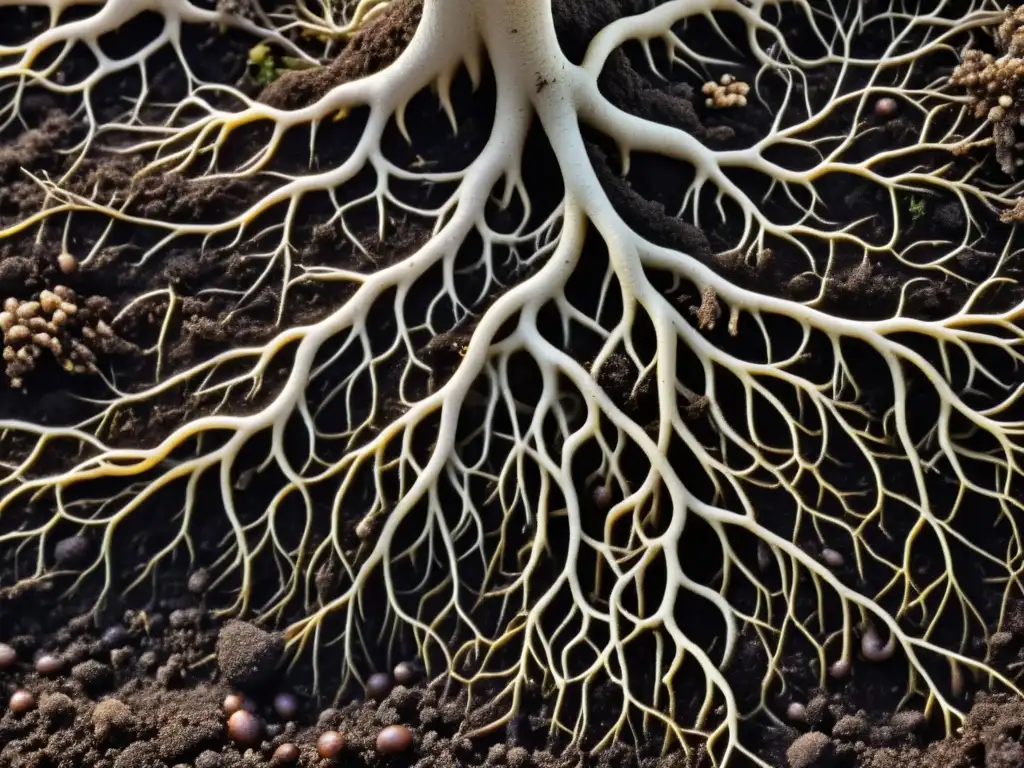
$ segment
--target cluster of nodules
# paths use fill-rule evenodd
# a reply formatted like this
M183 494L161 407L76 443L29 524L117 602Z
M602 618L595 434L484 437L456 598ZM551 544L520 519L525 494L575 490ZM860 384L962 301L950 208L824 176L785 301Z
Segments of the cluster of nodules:
M1006 54L998 57L976 49L970 49L964 52L961 62L954 70L951 76L951 83L966 89L976 117L985 118L993 122L1002 122L1011 113L1019 117L1019 111L1013 108L1017 101L1017 89L1024 72L1024 59Z
M223 708L227 721L227 736L241 749L256 749L270 734L266 718L261 715L261 707L253 697L240 693L231 693L224 699ZM402 662L395 667L393 676L383 673L372 674L366 684L366 699L381 701L388 695L396 682L403 685L410 685L418 678L420 669L412 663ZM414 733L407 725L391 724L382 728L376 735L375 746L377 753L383 756L399 755L409 750L414 742ZM348 743L344 732L327 727L318 734L310 756L333 762L345 760ZM300 710L300 700L291 692L282 692L274 695L269 712L284 722L293 721ZM276 766L289 766L299 762L303 752L299 745L285 739L275 747L270 762Z
M34 371L40 358L46 354L52 355L62 369L70 373L90 373L96 370L96 350L102 348L104 340L113 340L114 332L103 318L110 306L109 300L101 297L90 297L82 302L73 289L63 285L56 285L52 290L46 289L28 299L13 297L6 298L0 311L0 332L5 373L13 388L24 389L26 377Z
M705 103L707 107L719 109L746 106L750 87L747 83L737 80L732 74L723 74L718 81L707 81L702 88L702 93L706 96Z
M956 67L950 77L950 84L964 88L972 105L975 117L985 119L993 124L993 137L996 148L996 158L1006 175L1012 175L1015 169L1024 166L1024 159L1017 154L1024 146L1016 137L1016 126L1024 125L1024 112L1021 108L1021 94L1019 90L1024 74L1024 5L1009 13L998 29L996 39L1000 52L999 56L975 49L967 49L962 55L961 63Z

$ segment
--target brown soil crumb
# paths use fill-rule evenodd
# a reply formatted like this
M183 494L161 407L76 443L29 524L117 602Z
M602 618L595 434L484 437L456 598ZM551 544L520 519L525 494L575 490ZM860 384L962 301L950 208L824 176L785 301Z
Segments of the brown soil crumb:
M222 677L230 685L246 690L254 688L268 681L273 675L284 650L284 642L280 634L268 632L250 623L241 621L231 621L221 630L217 643L217 662Z

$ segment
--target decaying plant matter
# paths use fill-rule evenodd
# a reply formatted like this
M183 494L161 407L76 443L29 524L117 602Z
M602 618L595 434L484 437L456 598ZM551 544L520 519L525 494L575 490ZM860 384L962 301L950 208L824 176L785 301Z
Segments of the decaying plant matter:
M69 426L0 421L9 449L0 477L0 522L31 497L54 514L3 532L0 544L38 552L27 581L47 574L46 537L59 524L75 523L104 537L91 571L115 574L114 534L153 499L181 499L180 532L140 571L142 580L178 550L191 552L202 478L213 476L231 533L214 573L238 583L236 611L250 610L258 568L277 567L282 585L261 615L275 619L300 600L309 613L287 630L296 651L341 645L347 675L360 675L372 589L386 591L391 635L411 631L424 654L471 688L490 729L510 721L534 681L553 697L552 727L597 746L641 729L657 729L690 753L700 746L723 762L740 753L761 763L738 736L743 717L775 714L787 681L779 662L793 646L806 649L825 685L864 664L899 657L908 669L906 695L953 725L964 678L1015 688L971 643L1004 621L987 615L968 587L980 572L1009 599L1021 592L1020 298L998 305L1013 281L1014 238L987 255L978 245L1017 193L986 175L985 132L960 88L920 67L1006 19L994 3L821 3L808 0L671 0L606 24L576 65L560 49L550 0L427 0L412 42L392 64L371 75L338 83L306 105L288 108L257 100L228 84L199 84L159 122L143 123L141 112L94 128L135 142L117 151L145 158L147 176L175 173L208 181L261 178L270 188L243 211L212 221L172 221L134 209L131 195L99 195L41 178L47 208L4 233L10 237L79 216L161 233L141 259L160 260L177 241L273 244L251 257L267 265L240 307L278 275L281 319L296 285L318 283L341 297L335 310L315 323L283 328L268 344L225 351L136 391L117 391L93 419ZM762 105L772 116L768 134L727 149L704 144L690 128L656 122L615 106L598 83L623 48L638 51L653 78L692 69L698 85L730 72L750 85L743 113ZM455 130L461 123L451 92L462 71L476 84L493 79L493 124L473 162L455 171L398 163L383 148L389 126L414 141L404 113L415 96L431 88ZM429 239L399 259L362 270L302 262L298 252L302 204L317 195L330 203L322 221L365 249L350 226L361 210L375 212L382 234L404 217L428 221ZM625 194L600 158L630 165L646 155L683 170L676 239L652 236L622 210ZM104 441L112 419L181 393L221 404L156 441L122 449ZM345 20L304 3L244 22L262 39L341 39L350 20L385 17L384 3L364 3ZM543 211L523 159L531 128L546 137L564 187ZM259 471L272 485L272 500L255 513L239 504L239 455L261 438L270 446ZM838 291L862 301L885 274L901 276L886 317L854 319L828 309ZM758 701L741 705L728 672L737 653L752 646L764 661ZM318 162L316 136L360 114L361 130L339 162ZM952 235L905 237L920 201L952 207ZM920 287L951 287L958 308L927 319L912 308ZM309 170L282 174L273 164L299 130L308 130ZM722 51L745 29L747 49L728 62L703 52L688 31L703 22ZM881 142L871 109L881 98L897 100L905 133ZM848 218L851 203L832 196L840 182L866 189L877 216ZM185 0L152 0L169 25L211 17ZM234 396L259 391L284 359L286 379L246 414ZM53 445L77 444L78 463L62 471L44 467ZM25 65L0 76L26 87L63 88ZM711 259L697 231L723 225L731 242ZM74 32L89 41L123 3L111 2ZM770 259L780 290L743 288L743 276L764 273ZM227 153L232 140L253 124L265 129L259 141ZM709 574L686 552L696 536L716 565ZM857 41L867 33L889 35L884 49L863 53ZM973 538L981 520L1001 533L998 546ZM402 189L428 185L439 197L411 203ZM427 348L453 361L445 371L424 361ZM78 256L84 270L98 257L100 243ZM586 291L570 290L573 279L597 273ZM67 25L56 23L42 35L69 39ZM99 60L96 78L122 65ZM608 684L620 697L609 717ZM354 543L341 521L357 519ZM783 30L802 29L799 46ZM652 418L636 416L642 398Z

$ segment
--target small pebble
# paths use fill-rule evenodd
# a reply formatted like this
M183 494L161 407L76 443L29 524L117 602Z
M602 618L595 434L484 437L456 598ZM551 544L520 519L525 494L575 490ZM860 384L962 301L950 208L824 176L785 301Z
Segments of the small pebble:
M166 617L161 613L148 614L145 624L147 634L152 637L161 634L165 629L167 622Z
M12 712L16 714L23 714L33 709L37 703L34 695L28 691L24 690L17 690L11 696L9 700L9 707Z
M282 692L274 696L273 703L273 708L277 715L284 720L290 720L294 718L298 711L299 705L297 697L293 693Z
M415 665L410 662L401 662L395 666L393 673L394 680L399 684L407 687L414 682L418 676L418 671Z
M155 668L159 663L159 658L156 652L150 650L142 653L139 658L139 667L143 670L148 672Z
M95 692L110 684L113 672L109 666L95 660L88 660L74 666L71 670L71 676L91 692Z
M53 654L43 654L35 659L35 668L38 673L42 675L51 675L58 674L63 668L64 664L61 658Z
M898 103L894 98L888 97L884 97L876 100L874 107L875 116L885 119L895 116L898 110Z
M0 669L6 669L12 666L17 660L17 653L13 647L4 643L0 643Z
M86 559L89 553L89 544L85 537L80 535L69 537L58 541L54 550L54 557L58 565L63 566L73 566L79 564Z
M272 756L272 764L281 766L294 764L298 761L300 754L299 748L294 743L284 743L277 747Z
M320 735L317 741L317 750L320 757L327 759L332 759L338 756L344 748L345 744L344 735L337 731L329 730Z
M371 699L381 700L387 696L392 687L392 681L389 675L385 673L375 673L368 678L366 685L366 696Z
M395 755L404 752L412 745L413 739L412 731L404 725L391 725L381 730L376 739L376 750L383 755Z
M788 707L786 712L788 720L795 722L804 722L806 719L806 706L800 702L791 702Z
M126 628L122 624L117 624L109 627L104 631L101 639L104 645L108 648L113 649L122 647L129 642L130 636Z
M187 588L192 594L200 595L206 592L209 588L211 581L210 573L205 569L201 568L193 572L189 577L187 583Z
M239 694L233 693L226 696L222 705L225 713L230 716L241 710L243 710L251 713L256 711L258 707L255 701L250 698Z
M228 737L241 747L255 747L261 742L263 729L262 724L257 716L241 708L232 714L228 720Z
M593 491L592 497L595 507L601 512L605 512L609 510L613 503L613 494L610 488L604 485L599 485Z
M178 630L192 628L199 624L201 617L200 611L193 609L177 609L170 613L168 619L171 627Z
M332 726L333 722L341 721L341 711L335 708L327 708L320 712L317 721L318 725L323 726Z
M831 568L841 568L844 564L844 559L841 553L829 548L826 548L821 551L821 558L823 562Z

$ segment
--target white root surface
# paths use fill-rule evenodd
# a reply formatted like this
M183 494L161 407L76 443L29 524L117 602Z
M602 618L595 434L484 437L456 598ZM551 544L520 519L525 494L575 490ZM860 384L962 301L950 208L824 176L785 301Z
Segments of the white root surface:
M217 575L239 582L236 610L277 617L298 598L310 605L308 615L287 630L293 648L314 651L338 641L344 650L345 674L360 677L366 590L384 584L394 633L411 629L422 648L445 656L447 672L492 696L504 712L485 727L506 724L538 674L556 703L551 727L594 740L600 746L656 722L689 753L705 742L723 764L739 753L765 766L738 738L742 718L773 713L786 680L778 663L792 637L814 648L822 686L830 665L907 660L907 701L919 697L952 728L959 713L948 683L934 674L936 659L1015 691L1014 682L968 650L968 640L992 629L963 587L954 550L969 550L1008 595L1021 592L1020 500L1015 496L1024 423L1013 416L1022 387L995 374L979 350L998 352L1010 367L1021 362L1020 305L995 316L973 310L1014 255L1010 244L961 310L941 320L839 318L819 308L843 248L945 280L966 282L954 265L977 238L981 217L1008 204L1017 190L989 188L968 173L941 173L899 161L933 150L948 153L978 140L979 131L957 116L964 101L936 84L923 90L892 83L884 74L1001 17L986 3L953 20L947 2L915 17L896 8L873 21L901 28L883 62L855 58L844 39L828 41L829 56L801 60L769 19L777 3L730 0L673 0L602 29L578 67L561 54L547 0L428 0L414 40L395 63L376 74L338 86L307 108L282 111L237 94L240 110L217 107L198 86L164 126L141 128L134 117L116 128L142 135L134 151L154 153L153 171L202 169L209 178L256 176L264 172L291 127L324 124L363 105L370 110L360 141L342 164L287 179L254 206L228 221L185 225L144 219L117 204L83 197L45 179L49 208L4 233L12 237L57 215L84 211L167 233L142 259L159 259L166 245L185 235L252 237L256 215L278 206L286 210L264 277L238 300L243 303L279 269L283 318L289 287L300 281L349 284L354 292L334 313L309 326L285 328L266 346L231 350L137 392L118 392L91 421L68 428L0 421L3 437L31 438L32 448L0 468L0 522L31 497L53 503L53 518L0 534L0 546L29 546L68 520L102 533L103 545L89 572L104 571L108 590L116 570L112 543L119 525L178 480L185 484L180 533L138 573L142 582L179 549L194 550L189 521L211 502L195 498L201 476L219 475L220 502L234 532ZM746 150L713 151L691 134L625 113L602 96L597 81L614 50L628 42L661 43L686 67L713 65L674 31L685 18L731 13L745 23L761 75L795 84L820 65L867 72L866 84L836 93L825 109L806 104L806 118L783 123ZM744 290L690 254L650 242L626 223L601 186L580 126L608 136L625 160L645 152L685 162L695 170L679 214L699 227L709 200L744 224L734 252L754 264L773 242L789 245L823 286L817 299L803 303ZM399 262L366 272L300 265L292 241L303 196L340 189L368 166L376 173L376 189L358 202L388 209L431 215L436 223L430 240ZM433 86L454 127L459 121L448 92L460 67L480 82L489 61L495 84L495 118L487 144L464 172L411 172L384 157L381 135L393 119L405 134L404 108L417 93ZM443 276L432 305L477 321L457 367L444 383L387 417L381 393L386 362L406 358L401 392L421 369L406 314L410 296L435 269ZM195 418L155 445L113 449L98 436L116 413L191 385L196 396L254 391L285 350L294 350L286 380L269 402L249 415L213 414ZM549 142L565 184L563 200L541 225L498 234L484 212L491 197L531 209L520 163L534 122ZM904 196L924 190L964 206L964 237L924 264L898 246ZM830 177L849 174L879 186L892 203L892 222L882 239L828 220L817 189ZM897 94L926 127L920 141L852 162L845 158L875 97ZM695 286L725 311L731 335L754 329L768 353L752 361L717 344L651 276L656 272ZM240 511L233 479L241 448L267 432L273 437L267 460L286 481L255 521ZM599 372L616 354L625 354L657 392L657 423L640 425L598 383ZM487 303L459 292L457 253L474 232L482 239L483 296L499 284L493 253L514 247L526 275ZM331 395L349 417L344 434L326 434L308 392L330 367L316 356L335 341L364 356ZM608 248L602 304L622 302L617 322L581 311L566 295L571 276L586 268L588 229ZM842 346L852 339L874 351L891 380L892 404L882 415L857 400L860 387ZM847 107L854 109L849 134L818 144L818 163L796 171L765 159L771 148L801 139ZM728 174L741 167L770 177L774 196L809 194L805 217L779 223ZM728 676L728 664L751 637L768 659L754 711L741 709ZM996 506L1008 540L1003 556L973 544L957 525L957 513L979 499ZM600 537L585 522L588 489L574 479L581 454L597 446L602 459L591 478L616 492ZM704 584L680 558L697 519L718 539L722 561L720 579ZM233 131L258 120L274 125L269 142L238 168L220 169L219 148ZM694 395L676 376L683 350L700 361L707 418L720 443L703 442L686 416ZM601 351L585 365L552 341L539 317L553 305L565 325L600 337ZM825 470L833 440L848 443L869 476L868 489L838 488ZM695 599L721 618L722 636L711 649L694 641L680 625L679 605ZM454 185L454 192L434 211L415 210L390 192L392 179ZM758 515L750 489L771 488L791 499L798 515L791 537ZM851 572L885 572L883 586L843 577L799 542L798 529L847 554ZM938 398L937 421L924 441L911 428L911 374ZM916 517L895 559L881 553L866 532L907 513ZM835 360L831 378L815 382L799 372L814 335L828 340ZM373 344L370 310L394 290L395 340L383 353ZM525 411L508 374L523 354L537 363L539 396ZM116 0L77 29L54 25L50 38L93 40L126 5ZM165 42L176 40L178 25L213 19L183 0L150 3L168 19ZM256 571L269 556L282 574L281 589L266 606L249 604ZM278 537L276 515L298 495L307 533L295 548ZM81 463L55 475L36 472L54 442L79 441ZM105 503L64 502L68 492L119 476L132 484ZM330 600L310 599L317 569L331 556L342 564L342 587ZM668 456L673 445L684 445L718 493L709 500ZM942 555L941 577L921 584L910 564L926 537ZM314 546L308 535L322 515L312 497L321 488L334 488L330 537ZM693 712L675 696L691 663L700 669L706 694ZM341 515L360 517L374 534L354 557L341 531ZM588 692L607 679L622 692L618 711L592 713ZM641 640L655 638L652 674L638 683L628 659ZM303 423L312 447L307 461L288 455L285 427ZM205 433L228 436L217 446L169 462L176 448ZM766 322L787 317L803 334L798 344L773 341ZM937 639L939 620L953 615L963 624L963 641L953 648ZM735 541L747 533L766 548L759 570L740 554ZM592 557L602 564L602 599L595 599L579 566ZM761 434L753 401L788 425L783 434ZM741 386L746 409L717 396L724 371ZM47 76L30 72L33 47L13 70L19 89ZM656 566L665 573L663 594L650 605L643 580ZM646 359L633 335L641 319L653 329L654 354ZM420 595L401 594L397 576L411 568L422 574ZM483 417L466 438L467 405L483 387ZM954 503L937 499L930 472L949 472ZM373 391L365 417L352 418L352 397L361 385ZM892 488L887 467L899 456L911 487ZM933 340L940 365L905 341L907 335ZM333 441L344 446L342 459L321 462L316 446ZM411 545L399 545L401 531L419 514L425 523ZM293 29L325 28L304 4ZM868 22L854 9L839 33L851 36ZM796 596L814 593L819 611L800 614ZM493 605L501 608L498 632L477 617ZM624 465L627 448L644 457L641 477ZM51 572L41 546L30 581ZM932 31L912 50L901 43L921 27ZM984 388L997 394L984 409L969 394ZM826 626L825 603L840 607L838 626ZM459 578L471 561L483 574L475 584ZM356 491L367 472L377 490L366 499ZM950 356L966 362L966 382L954 376ZM432 436L424 461L414 447L425 431ZM340 616L341 635L325 637L324 625ZM379 3L367 3L353 18L379 14ZM991 446L980 452L968 438L981 433ZM818 484L817 500L799 487L809 478ZM818 3L793 0L813 20ZM290 28L280 23L262 36L275 40ZM101 61L97 79L122 65ZM229 378L217 375L230 364L244 367ZM181 126L186 107L203 115ZM342 227L351 204L336 204ZM449 645L453 623L465 643ZM738 583L754 600L734 599ZM102 243L81 258L87 269Z

